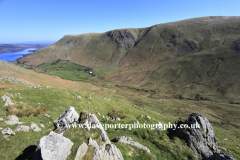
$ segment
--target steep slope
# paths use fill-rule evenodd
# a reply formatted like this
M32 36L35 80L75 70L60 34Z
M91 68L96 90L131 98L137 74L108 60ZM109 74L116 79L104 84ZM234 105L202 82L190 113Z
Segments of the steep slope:
M20 58L18 61L27 65L37 65L41 64L45 62L51 62L58 59L69 60L74 63L75 63L90 67L99 68L103 67L116 61L122 57L129 49L133 47L135 43L138 38L139 30L137 29L125 29L121 30L116 30L107 32L102 34L94 33L85 34L77 35L69 35L65 36L57 42L51 46L38 51L26 57Z
M24 63L28 65L37 65L59 59L69 60L74 63L94 68L96 70L107 71L103 77L92 79L91 82L101 85L133 88L137 90L151 91L150 92L154 98L171 97L194 99L204 99L232 103L240 103L239 82L236 80L240 78L238 72L239 68L240 36L240 17L203 17L169 23L155 25L147 28L139 29L124 29L111 31L100 34L91 34L73 35L65 36L55 44L18 60L19 63Z

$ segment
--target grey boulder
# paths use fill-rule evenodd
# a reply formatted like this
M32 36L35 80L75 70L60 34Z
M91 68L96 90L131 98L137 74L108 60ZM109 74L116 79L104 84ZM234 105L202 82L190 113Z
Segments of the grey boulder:
M6 128L1 131L1 132L4 136L4 138L9 138L7 137L14 136L15 135L15 131L14 133L10 128Z
M115 119L120 121L120 118L119 117L115 117L117 118Z
M84 127L88 130L90 130L91 127L97 128L100 132L100 136L101 140L102 140L106 143L110 142L110 141L105 130L104 129L99 120L94 114L88 113L86 111L82 111L84 112L81 112L80 117L80 123L83 124Z
M94 152L94 156L92 160L123 160L123 157L121 152L120 151L115 145L111 144L105 144L105 145L98 148L96 147L94 147L93 152Z
M34 123L33 123L32 123L30 127L32 129L34 130L32 131L38 132L42 130L38 127L38 125Z
M18 117L14 115L11 115L6 118L8 119L3 122L7 125L14 125L19 123L19 121Z
M59 118L54 121L53 123L55 127L55 128L64 127L67 125L71 124L77 121L78 121L79 117L79 115L75 110L75 108L71 106L72 107L70 107L61 114Z
M88 146L84 141L79 147L75 156L75 159L73 160L81 160L84 156L86 153L88 149Z
M19 125L18 125L15 131L18 132L20 131L29 132L29 126Z
M32 160L37 160L41 159L46 160L66 160L67 158L71 153L71 149L73 145L73 143L68 138L64 137L63 136L62 134L58 134L52 131L51 131L49 135L41 138L40 141L39 145Z
M116 137L115 140L117 140L118 143L128 144L136 147L147 151L149 154L150 152L150 151L147 147L142 145L139 143L132 140L131 137L123 136L119 137Z
M187 145L192 149L197 159L203 158L207 158L213 156L213 153L218 152L217 141L214 133L214 129L213 128L209 122L205 117L201 115L196 113L192 113L189 117L189 118L184 121L186 122L183 122L179 120L174 123L177 125L175 132L178 137L186 141Z
M5 104L4 106L8 106L13 105L15 104L11 101L10 97L9 97L5 95L0 98L4 99L2 100L7 102Z

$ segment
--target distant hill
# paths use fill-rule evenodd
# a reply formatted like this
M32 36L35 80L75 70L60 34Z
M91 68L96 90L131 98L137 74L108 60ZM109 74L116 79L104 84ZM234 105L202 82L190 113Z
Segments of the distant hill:
M240 17L202 17L175 22L160 24L145 28L133 29L122 29L110 31L103 33L94 33L75 35L67 35L54 44L46 48L39 50L28 56L19 59L18 63L37 66L43 63L49 63L58 59L69 60L70 62L93 68L95 70L103 72L103 76L88 80L91 82L101 86L127 88L139 91L148 92L152 98L164 98L173 97L181 99L210 100L231 103L240 103L239 80L240 76L239 72L240 68Z
M51 45L49 44L0 44L0 53L11 52L19 51L29 48L43 48Z

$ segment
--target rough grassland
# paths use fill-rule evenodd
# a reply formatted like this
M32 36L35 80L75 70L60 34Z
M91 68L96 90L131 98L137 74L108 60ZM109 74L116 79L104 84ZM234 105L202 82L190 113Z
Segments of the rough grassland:
M22 100L15 96L11 99L16 103L20 105L20 101L26 103L34 108L38 108L38 103L43 103L49 108L45 113L52 115L52 117L44 119L41 117L44 113L39 115L19 118L21 122L27 122L23 125L30 125L30 122L39 123L43 123L45 126L40 133L31 131L26 133L21 132L17 132L16 135L7 140L1 136L0 139L2 148L0 154L5 159L26 158L34 153L34 149L38 145L40 138L47 134L54 129L52 122L57 119L61 112L72 105L79 113L84 110L94 113L98 111L106 116L112 109L115 109L123 112L126 118L122 119L120 123L132 124L135 120L135 119L139 114L146 115L146 113L152 117L154 117L154 120L148 120L144 118L139 119L140 123L156 123L161 120L164 121L169 121L170 119L164 116L144 109L137 112L138 107L134 106L130 107L103 97L83 91L75 91L56 89L20 89L22 90L1 91L1 96L4 94L10 94L21 93ZM112 140L117 136L127 135L133 137L133 139L145 145L150 148L152 154L147 154L145 151L128 146L117 144L122 151L126 159L130 159L132 157L140 159L164 159L168 157L170 159L179 159L178 157L194 159L192 152L186 145L186 144L177 139L173 141L166 136L166 132L154 131L147 129L142 130L136 129L132 130L124 129L111 129L107 130L109 138ZM73 159L79 145L83 142L87 143L87 139L92 135L97 139L99 139L99 134L97 130L93 130L88 133L85 129L71 128L63 135L69 138L75 143L72 149L72 153L69 159ZM6 107L2 107L0 117L5 119L8 115L6 111ZM118 124L119 121L107 122L101 117L99 117L102 123ZM128 148L130 147L133 154L128 155ZM14 125L9 127L14 130L17 125ZM6 126L0 123L0 127L5 128ZM3 106L4 102L0 100L0 105ZM82 98L78 99L76 98L79 94ZM158 145L154 145L156 142ZM137 154L137 157L133 156Z
M27 69L32 69L37 72L46 74L51 75L55 75L60 77L64 79L67 79L75 81L83 81L93 77L93 75L83 71L88 67L81 66L77 64L72 63L68 61L63 60L59 60L51 63L44 63L39 66L35 67L25 65L16 63L17 62L12 63L18 65Z
M115 87L119 85L140 90L149 90L153 91L155 97L181 97L194 100L197 96L205 99L219 102L230 103L240 103L239 80L240 76L238 72L240 68L239 62L240 56L240 17L222 17L204 17L185 20L176 22L160 24L145 28L137 29L122 29L110 31L99 34L93 34L71 35L65 36L57 42L51 46L38 51L28 56L19 59L18 62L28 65L38 66L43 63L50 63L55 60L60 59L65 60L92 68L96 71L106 72L100 77L94 79L90 79L89 82L102 86Z
M45 124L46 127L40 132L31 132L26 133L18 132L9 142L0 135L0 140L2 145L1 156L5 159L14 159L20 156L20 158L31 156L39 142L40 138L49 133L53 128L52 122L58 117L60 113L70 106L74 106L78 113L85 109L95 114L98 111L105 116L114 109L122 112L127 116L120 123L133 123L140 114L144 116L148 115L155 120L139 119L140 123L156 123L160 121L173 123L178 119L185 120L189 114L195 112L204 115L210 122L213 126L218 141L218 145L227 148L226 154L231 155L238 160L240 155L239 148L240 138L239 115L240 109L239 105L206 101L181 100L177 99L167 99L163 98L159 99L148 98L149 93L127 88L106 88L95 86L89 83L75 82L45 75L21 68L15 65L0 61L0 75L14 76L25 79L34 83L40 83L43 85L50 85L53 89L32 89L18 85L14 85L7 83L0 83L1 92L0 95L9 94L21 93L22 99L17 97L11 98L18 104L22 102L28 103L28 105L34 108L38 107L38 103L44 103L48 109L45 113L51 114L52 118L42 119L40 115L20 118L20 121L27 122L26 126L32 122ZM151 151L151 156L144 152L133 147L120 144L116 144L121 151L126 159L179 159L180 156L183 159L192 159L193 156L191 151L183 142L178 139L169 139L167 135L167 131L158 132L149 130L120 130L110 129L106 131L111 141L117 136L127 135L142 144L147 146ZM63 135L69 138L75 143L72 149L72 153L68 159L73 158L79 145L83 142L87 142L87 138L94 134L97 138L99 133L94 131L87 133L87 131L78 129L70 129ZM1 108L0 117L7 118L6 108ZM102 123L107 123L100 116L99 118ZM4 102L0 99L0 105L3 106ZM81 100L75 97L80 94ZM5 128L6 126L0 124L0 127ZM17 125L9 127L15 129ZM228 141L222 140L227 137ZM118 123L114 121L110 123Z

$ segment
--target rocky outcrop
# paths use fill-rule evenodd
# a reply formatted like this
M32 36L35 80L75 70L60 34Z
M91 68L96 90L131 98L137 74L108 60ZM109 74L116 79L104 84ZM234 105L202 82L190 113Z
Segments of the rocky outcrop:
M42 86L38 84L35 84L19 78L6 76L0 76L0 82L5 83L5 81L7 81L13 84L20 84L27 85L31 86L35 88L42 88Z
M108 137L106 132L98 119L94 114L88 113L86 111L82 111L80 115L80 123L84 124L86 129L89 130L90 130L91 127L96 128L100 131L100 139L104 142L103 145L100 145L94 140L90 137L89 140L89 146L93 146L94 148L93 153L94 151L94 155L93 160L123 160L123 157L120 151L115 145L111 144L111 142Z
M111 144L105 144L105 145L98 148L96 147L94 147L93 152L94 152L94 156L92 160L123 160L123 157L121 152L120 151L115 145Z
M41 159L46 160L66 160L69 155L70 155L73 144L68 138L63 137L63 135L55 133L56 132L51 131L49 135L41 138L39 145L35 154L32 160L37 160Z
M186 141L187 145L192 149L197 159L204 159L209 160L213 158L217 160L228 160L227 155L220 153L219 153L217 145L217 140L214 133L214 129L213 128L209 122L205 117L201 115L196 113L192 113L189 117L189 118L184 121L186 122L183 122L179 120L174 123L178 126L176 126L176 130L170 128L170 132L172 130L178 137Z
M217 143L213 128L212 127L208 120L203 116L196 113L192 113L188 119L184 122L179 121L179 120L174 123L178 125L175 131L178 137L185 140L187 144L193 151L197 159L203 158L207 158L214 155L213 154L214 152L218 152Z
M82 111L84 112L81 112L80 117L80 123L84 125L84 126L87 130L91 130L89 129L94 126L96 128L100 131L100 136L101 140L102 140L106 143L110 142L109 138L108 137L106 132L102 126L100 122L96 116L94 114L88 113L86 111Z
M6 101L3 107L8 106L10 106L16 104L11 101L10 97L9 97L5 95L1 97L3 100L4 101Z
M38 132L42 130L38 127L38 125L34 123L32 123L30 127L32 129L34 129L32 130Z
M98 148L99 148L99 146L95 140L93 140L90 136L89 140L89 144L87 145L92 146Z
M19 123L19 121L18 117L14 115L11 115L6 118L8 119L4 121L4 124L9 125L14 125Z
M10 128L6 128L1 131L1 132L4 136L4 138L9 138L7 137L14 136L15 135L15 131L14 133Z
M29 132L29 126L20 125L18 126L17 127L15 131L17 132L21 131L25 132Z
M78 149L74 160L81 160L83 158L86 153L88 149L88 148L87 144L83 142L79 147Z
M89 140L89 144L87 145L92 146L94 147L93 152L94 152L94 156L92 160L123 160L123 157L120 151L115 145L111 144L111 142L105 143L102 145L98 145L96 141L91 138Z
M62 113L59 118L54 121L53 123L55 127L55 128L64 127L69 124L71 124L77 121L78 121L79 117L79 115L75 110L75 108L71 106L72 107L70 107L66 110L63 112Z
M136 147L147 151L149 154L150 152L150 150L145 146L144 146L137 142L135 142L130 138L132 137L122 136L120 137L116 137L115 140L120 143L128 144Z
M75 160L79 160L84 157L88 150L89 146L93 146L93 160L123 160L122 154L116 146L112 144L107 135L107 134L101 124L97 117L93 114L89 113L85 111L81 112L80 119L78 115L73 107L71 107L62 113L58 119L54 121L54 125L59 127L53 131L47 136L42 137L40 143L35 153L33 160L43 159L44 160L65 160L71 152L71 148L73 144L69 139L63 137L63 134L58 134L63 132L68 128L69 124L77 123L75 121L79 119L79 123L85 124L87 126L86 129L97 128L100 132L100 138L104 143L99 144L94 140L90 136L88 146L84 143L80 145L77 152L75 156ZM61 132L57 131L60 127Z
M93 114L89 114L90 118L92 119L91 124L91 125L95 125L96 127L100 132L100 136L101 140L105 142L106 143L110 143L110 141L105 130L104 129L101 124L97 117Z

